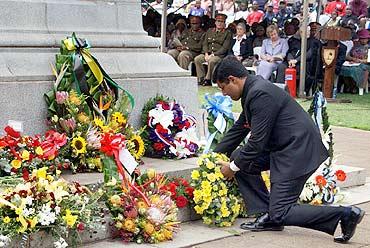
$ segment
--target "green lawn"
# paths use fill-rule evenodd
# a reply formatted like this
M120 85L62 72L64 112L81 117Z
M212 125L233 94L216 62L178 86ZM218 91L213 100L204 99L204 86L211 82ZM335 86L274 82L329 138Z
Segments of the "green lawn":
M370 130L370 94L366 94L362 96L357 95L353 94L338 94L338 99L348 99L352 101L352 103L328 103L328 107L327 109L329 117L330 125L354 128L365 130ZM198 96L200 104L203 105L205 101L204 98L204 94L208 93L212 94L219 91L219 89L215 87L207 86L199 86ZM310 107L311 100L302 99L298 99L299 104L306 110ZM241 107L239 101L237 102L233 102L233 112L241 112Z

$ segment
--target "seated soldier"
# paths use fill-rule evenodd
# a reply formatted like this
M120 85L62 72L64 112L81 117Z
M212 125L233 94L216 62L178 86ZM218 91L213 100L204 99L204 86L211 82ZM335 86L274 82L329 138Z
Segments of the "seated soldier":
M196 56L200 54L202 47L202 39L204 32L201 28L201 18L198 16L190 16L190 29L185 30L178 39L174 43L176 48L168 51L168 54L172 56L178 63L181 68L188 70L189 65L191 61L193 61Z
M222 58L226 56L230 47L232 37L232 33L225 29L225 23L227 16L224 14L217 14L215 20L216 18L215 28L210 29L205 33L202 46L202 54L195 57L194 61L196 68L198 83L204 85L211 85L212 72L215 66ZM207 73L205 72L204 63L207 62L208 66Z

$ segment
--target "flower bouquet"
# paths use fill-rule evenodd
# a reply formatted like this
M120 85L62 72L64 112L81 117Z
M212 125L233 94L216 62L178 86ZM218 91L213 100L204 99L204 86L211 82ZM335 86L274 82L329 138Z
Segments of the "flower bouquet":
M47 131L44 136L37 135L35 136L23 136L11 127L7 125L4 129L5 131L5 135L0 137L0 176L18 175L22 175L25 180L28 180L29 175L33 169L39 168L45 166L49 167L49 171L54 171L64 166L64 160L58 155L60 150L64 147L67 141L65 134L61 134L52 130Z
M50 126L55 130L66 133L68 138L67 150L65 155L70 161L72 171L75 172L95 170L102 171L102 165L100 147L100 141L103 135L107 133L111 133L116 134L120 133L125 135L127 142L128 149L138 161L144 153L144 145L139 132L135 132L131 126L127 123L128 116L134 104L134 101L131 95L112 80L106 73L95 58L91 55L89 50L90 46L87 40L79 39L73 34L72 37L67 38L62 41L61 52L56 57L56 66L53 70L56 80L51 91L45 94L45 98L48 105L48 118Z
M164 186L166 190L168 190L171 194L171 199L176 202L177 207L179 208L183 208L189 205L193 198L193 193L194 189L185 178L170 178Z
M175 204L171 199L170 193L164 188L165 180L163 175L156 174L154 170L150 170L136 178L135 183L133 183L134 187L129 186L127 187L123 184L118 184L115 178L110 182L105 185L106 189L107 199L106 203L111 213L114 224L114 236L122 238L125 242L148 243L156 243L172 239L174 232L178 229L177 214L177 208Z
M69 183L61 179L57 179L47 173L48 169L47 166L33 171L28 180L21 182L10 188L2 189L0 196L0 213L1 219L0 228L2 237L6 237L7 243L17 236L22 235L22 242L27 241L29 235L37 232L43 230L50 232L56 239L55 245L63 243L66 243L65 238L75 243L76 234L84 229L88 230L96 227L100 220L97 202L102 194L96 193L92 194L88 189L76 183Z
M232 111L232 99L228 96L224 96L219 92L212 95L206 94L205 97L206 103L204 107L207 111L207 121L208 121L207 125L208 129L207 138L207 142L203 153L207 153L213 150L217 144L221 141L225 133L232 127L234 123L234 119Z
M214 153L210 154L202 154L198 160L199 169L193 170L191 175L192 179L191 185L194 187L193 198L195 205L194 210L195 208L196 213L201 215L204 223L208 225L214 225L222 227L231 226L239 215L240 214L242 201L240 197L236 182L226 180L220 170L220 167L216 164L218 160L228 161L228 159L225 155Z
M304 203L308 203L313 205L330 204L338 202L341 198L338 199L338 195L340 191L339 187L337 185L337 181L345 181L346 177L346 173L342 170L338 170L334 172L332 171L331 167L325 166L323 168L319 168L322 170L312 175L306 183L304 188L300 196L300 201Z
M197 152L199 148L199 142L196 131L196 122L195 118L185 113L181 105L162 96L157 96L149 100L145 105L142 112L142 124L147 126L143 133L143 137L145 141L146 149L146 155L150 157L167 158L184 158L194 156Z

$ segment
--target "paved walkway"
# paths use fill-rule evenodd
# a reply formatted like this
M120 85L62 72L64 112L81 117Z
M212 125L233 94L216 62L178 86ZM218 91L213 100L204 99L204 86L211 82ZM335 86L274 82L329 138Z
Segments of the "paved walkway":
M370 248L370 202L358 205L366 211L366 215L357 230L355 235L349 244L345 245L341 245L333 242L332 237L326 234L320 232L302 228L294 227L286 227L283 232L263 232L257 233L247 232L239 236L231 237L194 246L194 248L215 248L219 247L244 248L246 247L251 248L275 248L282 247L286 248L307 247L319 247L326 248L343 247ZM334 150L337 157L337 163L352 166L366 168L368 177L370 174L370 132L346 128L337 127L333 127L334 141ZM338 228L337 233L341 232Z

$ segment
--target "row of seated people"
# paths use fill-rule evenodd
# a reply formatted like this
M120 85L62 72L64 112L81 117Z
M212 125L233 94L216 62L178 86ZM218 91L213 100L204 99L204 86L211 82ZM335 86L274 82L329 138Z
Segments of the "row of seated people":
M296 67L299 73L301 51L300 47L301 45L300 34L303 30L299 31L299 23L292 23L292 28L287 28L286 33L289 37L285 38L279 37L279 30L276 26L272 25L267 28L267 34L269 38L266 38L264 27L258 25L252 28L253 34L247 38L245 24L241 22L237 24L234 38L232 33L225 28L225 21L226 17L220 13L216 17L216 27L212 28L205 32L200 29L201 21L199 17L190 17L191 28L183 32L175 41L175 48L168 51L171 56L174 57L182 68L188 70L190 61L194 61L198 83L205 85L209 85L213 69L218 62L224 57L231 54L236 56L247 68L257 64L256 68L256 73L269 80L273 72L276 72L276 83L285 83L285 69L288 67ZM306 89L306 93L310 92L311 87L317 83L317 79L323 78L322 71L321 53L320 50L323 45L315 36L320 23L310 23L310 33L307 44ZM337 59L337 63L336 74L339 75L341 67L346 57L346 46L340 43L341 51ZM260 46L258 58L254 52ZM208 64L207 68L204 64Z

